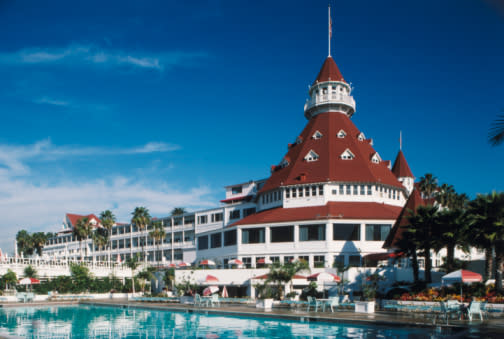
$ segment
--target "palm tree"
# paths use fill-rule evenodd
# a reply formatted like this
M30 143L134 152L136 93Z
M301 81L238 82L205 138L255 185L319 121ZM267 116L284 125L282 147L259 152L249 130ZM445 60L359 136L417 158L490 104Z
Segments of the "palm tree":
M419 270L418 257L417 253L418 249L414 240L414 235L407 230L410 226L409 225L405 226L400 226L406 228L405 232L403 232L401 237L396 244L399 250L404 253L406 258L411 258L411 263L413 275L414 282L418 284L419 278Z
M93 234L92 233L92 238L93 242L97 247L99 251L104 250L109 242L108 232L107 229L103 228L97 228ZM109 255L109 259L110 261L110 257Z
M25 230L20 230L16 235L17 246L18 250L19 253L16 253L16 255L22 252L26 255L32 255L34 250L33 241L33 240L30 234Z
M432 175L431 173L426 174L420 178L419 185L419 189L422 194L422 198L427 199L426 202L430 205L431 203L428 199L430 199L434 197L434 193L435 193L438 186L437 183L437 178Z
M266 285L270 282L276 283L280 299L283 295L284 285L291 282L295 274L303 270L310 270L307 262L303 260L297 260L297 261L286 263L282 265L278 263L274 263L270 268L265 284Z
M439 218L439 222L437 226L434 244L434 248L437 252L443 248L446 248L447 253L445 269L450 272L456 269L454 260L455 249L457 246L461 247L465 252L469 251L467 235L468 231L468 215L464 209L458 208L453 208L440 211L438 216Z
M132 285L132 289L133 295L135 292L135 281L134 272L136 269L140 264L139 260L138 262L138 258L135 254L135 256L130 257L126 262L127 267L130 268L131 272Z
M182 207L176 207L171 211L171 215L173 216L177 216L182 215L186 213L187 213L186 209Z
M32 234L32 241L34 249L39 256L41 256L43 248L48 238L47 237L46 233L42 232L37 232Z
M91 233L91 224L88 217L81 217L77 222L72 231L72 232L76 238L79 242L81 261L83 260L82 251L82 240L84 240L88 239L88 238ZM87 245L86 247L86 257L87 255Z
M500 144L504 141L504 114L499 116L498 117L492 124L492 126L489 132L489 139L490 143L494 146L496 146Z
M160 257L159 252L159 246L162 241L162 239L164 239L166 235L162 222L158 221L154 221L156 222L153 222L153 229L150 233L149 231L149 236L153 239L157 249L158 255L155 256L155 260L159 260L159 259L158 258L162 257L162 253Z
M438 207L436 206L426 205L428 206L419 206L413 215L409 216L408 219L409 226L406 233L410 233L411 240L415 243L416 247L422 251L421 255L425 258L425 279L427 283L432 283L431 271L432 267L431 256L431 249L433 249L435 245L435 240L434 235L438 225Z
M132 212L132 216L131 223L137 226L137 228L142 232L142 236L144 231L150 223L151 219L151 217L147 208L145 207L136 207L134 211ZM146 240L145 236L141 241L143 260L146 261L145 251L144 248Z
M479 194L470 204L471 232L471 237L476 246L485 250L486 267L485 268L485 278L488 279L491 277L492 267L494 263L493 253L495 252L495 272L496 289L502 292L502 265L504 261L504 192L497 193L495 191L490 194L486 195Z
M106 210L100 213L101 224L103 225L103 226L108 232L107 236L108 246L108 262L110 266L111 255L110 253L111 245L111 239L112 229L116 221L116 217L110 210Z
M455 201L456 193L453 186L445 183L439 187L439 191L437 195L436 196L436 201L442 206L448 208L452 208Z

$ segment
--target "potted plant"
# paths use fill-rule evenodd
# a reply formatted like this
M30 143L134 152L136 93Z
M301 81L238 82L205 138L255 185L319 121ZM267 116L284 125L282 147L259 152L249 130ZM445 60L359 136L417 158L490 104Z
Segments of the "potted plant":
M259 284L255 286L257 293L258 297L256 301L256 308L264 309L267 310L271 310L272 308L274 297L276 293L276 292L272 286L266 282L263 284Z
M355 301L355 313L375 313L375 300L379 281L383 280L383 277L376 273L372 273L374 274L367 275L362 288L362 294L365 301Z

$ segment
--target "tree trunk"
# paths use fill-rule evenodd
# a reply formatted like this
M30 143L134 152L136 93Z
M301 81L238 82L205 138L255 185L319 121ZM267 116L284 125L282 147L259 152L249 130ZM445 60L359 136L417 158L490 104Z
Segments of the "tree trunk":
M495 247L495 284L496 290L498 293L502 293L503 291L502 279L503 277L504 252L504 241L497 241Z
M431 270L432 266L431 259L430 247L426 247L425 250L424 259L425 257L425 279L426 283L431 283L432 281L431 274Z
M412 254L411 262L413 273L414 282L417 283L418 283L419 279L419 270L418 259L416 249Z
M447 261L446 266L447 272L452 272L454 269L454 257L455 245L451 245L451 244L446 247L447 249Z
M493 263L493 249L492 247L489 247L485 248L485 280L491 279L492 275Z

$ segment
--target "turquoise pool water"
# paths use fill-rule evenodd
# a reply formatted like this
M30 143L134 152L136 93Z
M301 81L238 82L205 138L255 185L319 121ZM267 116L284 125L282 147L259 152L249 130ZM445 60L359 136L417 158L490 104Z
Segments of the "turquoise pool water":
M236 317L141 309L80 305L78 306L63 306L0 308L0 336L17 336L26 338L199 338L206 339L229 338L391 338L442 338L443 334L432 329L398 327L388 328L377 326L344 325L340 324L312 322L312 323L274 319Z

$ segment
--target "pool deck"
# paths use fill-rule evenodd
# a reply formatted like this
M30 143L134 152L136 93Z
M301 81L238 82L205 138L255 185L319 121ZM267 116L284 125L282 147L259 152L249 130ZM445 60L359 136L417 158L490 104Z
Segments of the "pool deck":
M219 307L197 307L183 304L160 302L139 302L135 301L103 299L75 302L66 302L62 301L37 303L3 303L0 307L38 306L80 304L140 308L145 309L168 310L179 312L190 312L208 314L216 314L240 316L276 318L287 319L304 322L325 322L375 325L391 327L446 327L454 329L457 338L504 338L504 322L502 318L490 318L483 321L476 320L471 321L450 319L448 326L444 321L438 320L434 325L432 314L428 314L401 312L391 312L379 311L372 314L356 313L352 310L340 310L333 312L306 312L306 307L297 308L281 307L276 307L268 311L256 308L251 304L223 304Z

